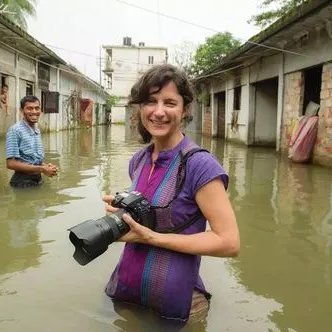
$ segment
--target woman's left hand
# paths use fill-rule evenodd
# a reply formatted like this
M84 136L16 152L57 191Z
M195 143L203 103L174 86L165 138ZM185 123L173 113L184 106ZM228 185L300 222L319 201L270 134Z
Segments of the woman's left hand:
M125 213L122 217L125 222L129 225L130 229L130 231L122 236L118 241L127 242L144 243L148 243L149 241L153 236L154 232L150 229L140 224L133 219L129 214Z

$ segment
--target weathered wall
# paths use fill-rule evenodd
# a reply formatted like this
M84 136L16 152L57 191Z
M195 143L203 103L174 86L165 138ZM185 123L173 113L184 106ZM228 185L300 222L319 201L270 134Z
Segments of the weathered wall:
M43 113L39 121L39 125L42 131L53 131L77 127L77 122L70 120L78 116L74 115L68 107L70 102L70 98L74 93L78 97L91 99L94 101L93 120L93 125L105 123L105 109L106 97L105 93L100 90L97 85L86 79L79 73L75 74L67 73L70 70L65 66L61 69L50 67L50 76L49 91L57 91L60 93L59 104L59 113L49 114ZM9 86L8 97L8 115L4 112L0 112L0 136L4 136L10 126L20 119L21 115L19 109L20 108L19 101L26 95L28 87L32 85L33 92L37 97L41 99L42 90L38 87L37 66L36 61L21 55L17 55L13 52L0 46L0 77L4 77L5 83Z

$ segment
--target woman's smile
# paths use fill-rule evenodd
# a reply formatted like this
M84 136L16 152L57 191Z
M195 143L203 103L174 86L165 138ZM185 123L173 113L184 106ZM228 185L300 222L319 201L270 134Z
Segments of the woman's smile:
M159 126L166 125L164 124L168 124L171 122L169 121L163 121L150 119L150 123L151 122L156 125Z

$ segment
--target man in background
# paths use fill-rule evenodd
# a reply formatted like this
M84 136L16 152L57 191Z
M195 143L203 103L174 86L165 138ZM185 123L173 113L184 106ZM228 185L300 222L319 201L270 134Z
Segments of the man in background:
M57 167L50 163L44 163L44 151L41 139L41 135L37 125L41 112L40 100L35 96L25 96L20 103L20 109L22 113L22 120L9 128L6 138L6 162L7 168L15 171L10 181L10 186L21 188L37 186L42 183L42 178L41 173L51 178L57 174Z
M0 99L0 109L3 110L8 116L8 85L4 84L1 88Z

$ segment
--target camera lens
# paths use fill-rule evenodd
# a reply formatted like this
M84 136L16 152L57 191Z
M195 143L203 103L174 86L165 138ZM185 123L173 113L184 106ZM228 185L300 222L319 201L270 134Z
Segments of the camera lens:
M126 212L122 209L120 209L115 213L108 215L96 220L87 220L69 229L70 233L69 238L72 243L75 247L74 259L81 265L85 265L98 256L105 252L110 244L118 240L123 235L129 231L129 227L122 219L122 215Z

